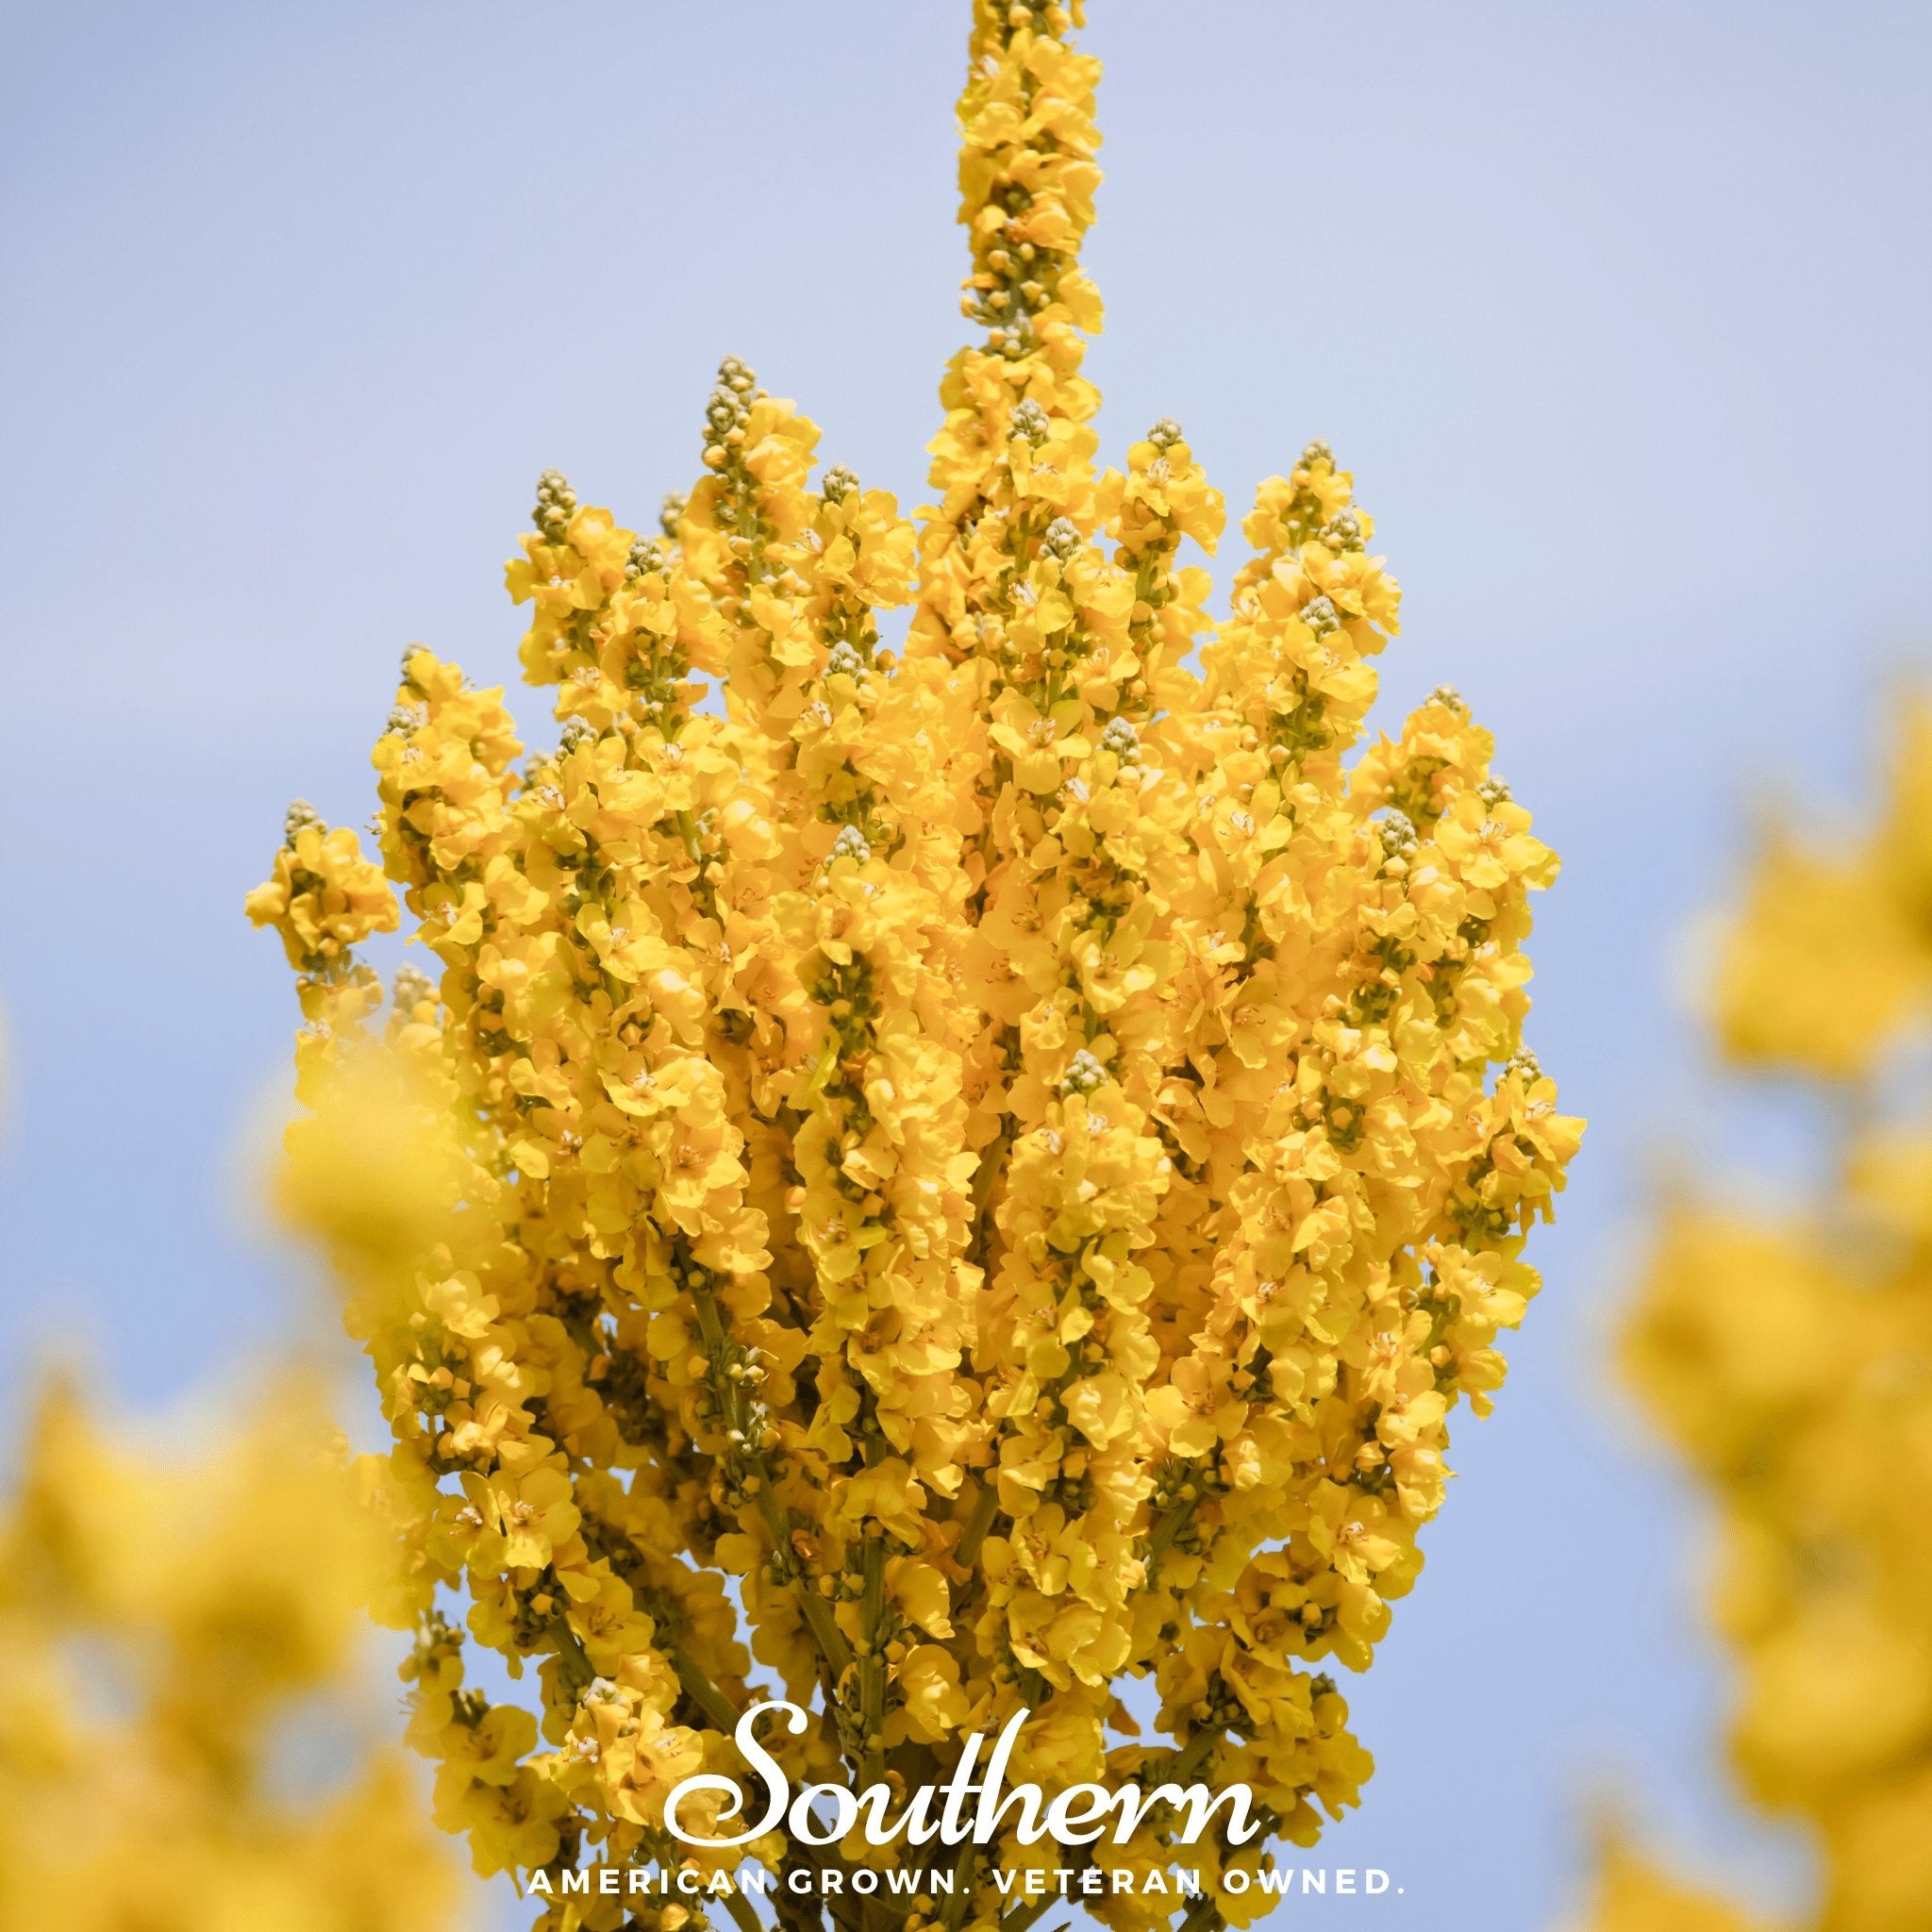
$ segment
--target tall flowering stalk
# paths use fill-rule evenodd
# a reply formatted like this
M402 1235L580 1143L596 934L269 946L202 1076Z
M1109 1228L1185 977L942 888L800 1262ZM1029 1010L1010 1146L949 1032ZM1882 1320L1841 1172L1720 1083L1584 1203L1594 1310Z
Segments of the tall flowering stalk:
M1685 1200L1672 1206L1624 1344L1625 1372L1658 1426L1708 1492L1718 1515L1716 1620L1737 1671L1732 1757L1750 1798L1809 1827L1824 1872L1816 1932L1915 1932L1932 1923L1932 1541L1913 1492L1921 1457L1932 1453L1932 1113L1909 1078L1932 1004L1932 708L1921 702L1905 718L1882 817L1867 833L1818 847L1776 836L1757 858L1746 905L1728 934L1715 991L1719 1045L1733 1066L1799 1076L1820 1096L1837 1141L1811 1197L1779 1216ZM1596 1932L1696 1932L1749 1925L1743 1914L1647 1871L1636 1854L1618 1852L1607 1875Z
M700 480L639 536L547 472L508 586L530 610L523 675L554 691L559 742L526 755L497 692L415 646L378 745L381 869L301 807L250 915L282 934L305 1004L299 1080L317 1113L291 1137L297 1213L335 1245L396 1434L394 1515L417 1568L414 1737L441 1762L441 1816L470 1834L478 1867L552 1882L579 1862L733 1864L665 1835L663 1795L692 1773L746 1777L728 1735L758 1681L815 1711L803 1738L771 1738L792 1777L912 1790L948 1777L967 1738L1030 1708L1008 1774L1047 1786L1247 1782L1274 1835L1307 1844L1370 1771L1326 1662L1361 1670L1422 1564L1415 1535L1442 1501L1447 1411L1465 1393L1480 1413L1504 1375L1494 1342L1538 1288L1523 1239L1549 1208L1581 1129L1522 1045L1529 894L1557 865L1489 764L1492 741L1444 689L1387 739L1359 743L1398 603L1348 475L1320 443L1259 491L1225 623L1182 543L1213 549L1224 512L1171 420L1101 471L1082 357L1101 307L1077 260L1096 189L1095 61L1073 49L1068 8L978 3L960 116L967 314L984 332L947 367L929 508L915 525L840 465L812 475L818 429L728 358L705 411ZM776 1901L786 1924L990 1925L1003 1911L994 1874L1063 1856L1013 1840L959 1853L952 1893ZM1114 1926L1165 1924L1174 1905L1138 1881L1170 1863L1177 1816L1156 1803L1131 1840L1081 1852L1112 1881L1088 1904ZM399 974L391 1008L354 947L397 921L388 875L442 974ZM400 1099L339 1102L337 1077L380 1032L408 1069ZM535 1706L492 1702L465 1679L466 1643L537 1668ZM774 1834L753 1850L777 1869L891 1862L858 1834L820 1850ZM573 1923L682 1924L697 1902L582 1903ZM1266 1842L1189 1848L1189 1866L1255 1868ZM1119 1693L1151 1679L1162 1739L1144 1742ZM910 608L903 653L881 647L880 613ZM438 1608L440 1590L468 1595L467 1638Z

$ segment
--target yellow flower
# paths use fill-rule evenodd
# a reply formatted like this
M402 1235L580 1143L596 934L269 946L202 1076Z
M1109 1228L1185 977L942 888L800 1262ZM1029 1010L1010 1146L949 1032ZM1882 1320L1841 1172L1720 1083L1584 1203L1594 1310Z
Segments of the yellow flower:
M0 1695L0 1922L11 1926L247 1924L356 1925L376 1932L427 1932L455 1924L456 1874L398 1750L374 1741L358 1642L371 1601L388 1601L396 1581L380 1518L358 1494L375 1473L347 1466L332 1448L312 1391L295 1381L266 1388L255 1411L192 1460L167 1461L105 1437L69 1389L43 1393L26 1441L17 1488L0 1509L0 1635L8 1663ZM290 1790L290 1741L320 1721L337 1737L340 1761L325 1792Z
M1281 1835L1310 1843L1369 1774L1321 1658L1363 1668L1420 1568L1415 1534L1442 1506L1454 1407L1486 1407L1504 1377L1497 1341L1539 1287L1522 1244L1550 1208L1581 1130L1523 1058L1530 897L1557 870L1461 703L1439 692L1390 740L1364 741L1399 602L1348 475L1321 444L1259 492L1227 622L1212 619L1203 568L1226 517L1177 424L1163 417L1106 472L1082 357L1101 308L1077 258L1097 188L1096 62L1071 45L1077 8L975 0L959 171L974 339L947 366L926 508L913 521L840 463L816 469L817 427L728 357L705 405L695 483L641 537L547 472L508 585L529 611L523 675L551 691L558 741L525 756L500 696L416 648L376 755L383 860L442 973L378 1024L374 975L344 957L311 1007L291 1201L331 1246L395 1437L395 1509L421 1617L441 1586L469 1595L468 1636L523 1675L535 1737L506 1783L453 1772L442 1810L489 1870L551 1859L559 1844L645 1857L667 1764L742 1775L727 1737L754 1656L817 1712L791 1752L812 1777L942 1782L971 1733L1036 1710L1018 1757L1047 1781L1163 1781L1176 1750L1210 1786L1250 1780ZM411 1071L400 1144L322 1127L377 1033ZM454 1766L482 1707L428 1635L411 1735ZM1108 1741L1122 1676L1153 1672L1174 1750ZM1172 1904L1109 1893L1094 1908L1119 1928L1166 1923ZM1167 1864L1165 1809L1121 1857L1150 1873ZM399 1212L390 1175L436 1192L435 1213ZM968 1904L977 1924L996 1908L991 1849Z
M1822 1932L1904 1932L1932 1916L1932 1859L1925 1852L1932 1790L1924 1770L1932 1730L1932 1559L1901 1497L1932 1438L1932 1280L1924 1238L1932 1146L1924 1120L1876 1103L1875 1083L1917 1028L1931 953L1922 856L1932 847L1932 804L1921 765L1928 711L1909 707L1884 813L1872 830L1814 852L1777 833L1765 841L1719 958L1715 1003L1720 1046L1737 1065L1778 1064L1853 1094L1810 1189L1784 1189L1779 1208L1748 1214L1681 1196L1667 1210L1624 1347L1624 1368L1657 1424L1709 1491L1717 1517L1714 1613L1737 1688L1731 1752L1749 1796L1811 1825L1823 1853ZM1658 1880L1614 1844L1607 1854L1592 1928L1676 1924L1720 1932L1750 1923L1729 1907ZM1512 1141L1541 1132L1541 1083L1532 1078L1506 1094Z
M399 912L379 867L361 858L358 835L350 828L327 829L299 804L291 810L290 838L276 855L271 880L247 894L246 912L253 924L273 926L280 936L291 965L305 973L326 974L345 959L352 948L374 933L395 930Z
M552 1561L557 1546L574 1535L581 1516L571 1500L572 1487L568 1474L558 1466L545 1463L516 1478L498 1475L470 1491L474 1500L486 1509L489 1522L504 1538L503 1562L507 1568L541 1570Z

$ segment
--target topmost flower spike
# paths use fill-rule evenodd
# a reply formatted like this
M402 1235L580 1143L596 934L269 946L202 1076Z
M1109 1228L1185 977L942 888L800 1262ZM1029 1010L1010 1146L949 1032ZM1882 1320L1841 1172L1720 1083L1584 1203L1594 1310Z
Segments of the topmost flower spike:
M1030 1707L1009 1776L1043 1783L1249 1783L1274 1834L1308 1843L1369 1771L1324 1660L1362 1669L1422 1563L1415 1534L1441 1502L1446 1412L1465 1391L1480 1412L1504 1374L1492 1342L1538 1287L1522 1249L1581 1132L1522 1044L1528 895L1557 866L1489 765L1492 741L1446 689L1350 766L1398 606L1351 482L1322 443L1260 490L1224 624L1179 545L1215 543L1224 512L1171 420L1096 473L1095 392L1078 371L1100 305L1077 262L1095 192L1094 62L1070 46L1070 9L978 4L961 115L968 312L986 333L951 364L923 527L838 465L810 483L818 430L728 358L705 412L701 479L639 536L547 473L509 589L534 610L521 655L528 682L556 687L557 748L525 756L500 698L413 647L377 762L384 859L443 976L399 983L393 1009L348 947L387 917L375 868L305 823L250 911L281 931L303 974L302 1088L317 1111L291 1134L291 1198L334 1244L396 1434L393 1512L413 1570L415 1738L442 1762L438 1801L487 1871L691 1857L700 1873L735 1864L666 1837L663 1794L694 1770L745 1776L729 1739L755 1659L816 1716L803 1739L770 1738L792 1776L913 1789L946 1778L967 1738ZM1091 1908L1119 1927L1166 1924L1175 1811L1156 1803L1125 1844L960 1848L954 1891L776 1899L785 1924L989 1925L1003 1916L993 1868L1072 1857L1115 1874ZM540 1669L533 1711L463 1690L462 1638L435 1608L439 1587L468 1590L470 1639ZM816 1872L953 1860L951 1848L813 1847L774 1835L755 1848L772 1865ZM372 1144L363 1041L392 1041L408 1125ZM1169 1742L1139 1743L1117 1690L1151 1674ZM1188 1847L1187 1866L1253 1871L1266 1844ZM879 647L877 613L911 605L904 661ZM724 680L725 716L693 710L695 671ZM1260 1909L1211 1888L1191 1923ZM702 1907L653 1898L641 1922L676 1927ZM1011 1896L1014 1932L1043 1907Z

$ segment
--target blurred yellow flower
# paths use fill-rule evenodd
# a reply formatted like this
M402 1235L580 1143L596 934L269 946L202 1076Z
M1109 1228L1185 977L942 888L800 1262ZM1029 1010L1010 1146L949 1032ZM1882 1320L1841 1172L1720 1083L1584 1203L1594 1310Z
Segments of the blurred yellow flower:
M1811 1827L1825 1869L1818 1932L1911 1932L1932 1924L1932 1550L1913 1482L1932 1447L1932 1134L1923 1099L1903 1108L1882 1089L1918 1041L1932 969L1932 795L1924 776L1932 742L1932 707L1907 708L1881 823L1830 850L1804 851L1780 832L1766 841L1723 956L1717 985L1720 1042L1734 1064L1801 1072L1831 1091L1849 1084L1857 1104L1828 1110L1839 1139L1811 1191L1782 1212L1741 1213L1685 1199L1670 1207L1624 1346L1625 1373L1656 1422L1708 1491L1717 1515L1716 1622L1733 1655L1737 1687L1732 1758L1750 1797ZM1746 1923L1713 1903L1688 1904L1620 1851L1607 1866L1594 1932L1644 1924L1726 1927Z
M322 1932L426 1932L454 1924L456 1874L400 1753L375 1739L356 1667L365 1613L389 1557L353 1474L331 1448L309 1391L292 1384L267 1391L246 1430L194 1462L163 1461L105 1441L66 1386L42 1396L18 1488L0 1519L0 1924L76 1932L208 1932L208 1928L298 1927Z

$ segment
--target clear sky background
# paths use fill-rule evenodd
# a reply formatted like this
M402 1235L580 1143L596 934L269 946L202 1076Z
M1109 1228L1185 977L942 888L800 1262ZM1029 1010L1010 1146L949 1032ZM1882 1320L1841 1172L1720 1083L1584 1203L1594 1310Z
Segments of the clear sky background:
M1802 1896L1807 1864L1727 1803L1716 1739L1725 1689L1699 1612L1698 1514L1607 1386L1605 1339L1641 1258L1647 1202L1676 1169L1801 1171L1803 1112L1774 1091L1713 1100L1687 1000L1698 915L1731 892L1755 812L1778 794L1852 808L1891 692L1932 641L1931 12L1912 4L1299 4L1299 0L1095 0L1108 177L1088 258L1109 310L1092 358L1109 453L1173 413L1236 510L1314 434L1335 443L1406 591L1404 638L1383 662L1390 714L1449 678L1500 735L1500 765L1567 862L1541 914L1531 1042L1592 1124L1498 1415L1457 1434L1458 1482L1374 1674L1349 1690L1379 1772L1324 1860L1389 1867L1402 1898L1295 1903L1292 1913L1402 1931L1542 1932L1574 1896L1594 1810L1610 1798L1662 1842L1770 1898ZM0 1175L0 1397L11 1416L35 1345L82 1335L108 1391L145 1409L262 1359L306 1321L300 1273L236 1204L250 1139L284 1090L293 999L276 946L241 918L293 793L353 824L374 808L367 752L391 702L399 646L421 639L491 683L512 675L519 625L499 582L543 465L635 523L696 473L698 412L718 356L737 352L824 425L824 453L919 504L941 363L959 340L953 122L966 13L956 0L708 5L65 3L7 8L0 68L0 425L4 425L4 1002L12 1116Z

